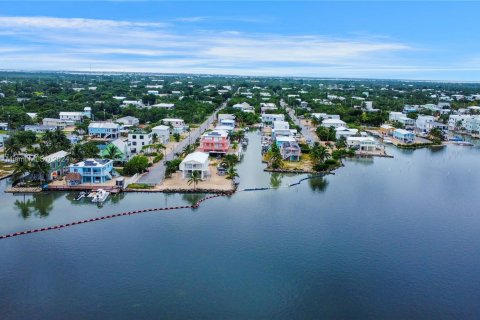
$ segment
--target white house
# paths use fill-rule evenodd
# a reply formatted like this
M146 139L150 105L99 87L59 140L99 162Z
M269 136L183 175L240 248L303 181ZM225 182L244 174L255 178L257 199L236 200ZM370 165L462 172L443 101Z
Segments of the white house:
M406 127L413 127L415 124L415 120L407 117L406 115L401 112L390 112L389 115L389 121L396 121L403 124Z
M331 115L324 113L312 113L311 116L317 119L321 119L325 120L330 119L340 119L340 116L338 115Z
M273 110L277 110L277 106L273 103L260 103L261 111L262 114L266 112L266 111Z
M150 105L152 106L147 106L147 108L159 108L169 110L173 109L175 106L175 104L171 103L157 103L159 104Z
M83 118L84 114L83 112L60 112L59 115L60 120L63 120L77 122L81 122Z
M131 116L125 116L127 117L123 117L116 120L115 122L122 124L125 127L138 126L139 124L139 119L135 117Z
M152 139L154 134L156 134L157 137L159 142L163 144L167 144L169 142L170 136L170 126L160 125L153 128L152 129Z
M184 127L185 125L185 123L183 119L173 118L167 118L160 120L166 125L170 125L170 124L174 127Z
M337 128L342 127L346 127L346 123L343 121L339 119L325 119L327 120L323 120L321 125L328 128L331 127Z
M242 103L236 104L232 106L232 108L242 110L240 111L246 112L255 113L254 107L247 103L248 102L244 102Z
M63 129L68 126L72 126L75 124L74 121L68 120L64 120L53 118L43 118L42 123L45 126L53 126L59 129Z
M378 144L373 137L353 137L351 136L346 138L346 143L349 148L353 148L357 149L361 151L374 151L378 146Z
M450 115L449 118L448 122L448 126L449 130L453 130L465 128L465 126L466 122L472 117L469 115Z
M180 163L179 168L182 172L182 176L184 179L190 177L193 172L197 171L201 173L201 179L205 179L209 174L209 163L208 154L203 152L193 152L195 153L188 154L184 160Z
M288 137L292 136L292 133L289 127L289 123L284 121L274 121L273 124L272 134L272 138L276 138L281 136Z
M220 122L224 120L235 120L235 118L236 118L234 114L218 114L217 116L218 122Z
M336 139L339 139L343 137L346 138L352 136L354 136L358 134L358 129L352 129L344 127L339 127L335 129L336 133Z
M426 115L419 115L415 122L416 129L421 132L428 132L430 129L429 123L435 122L435 117Z
M134 131L128 133L128 140L130 141L131 145L131 152L133 153L137 153L141 151L144 146L151 145L152 143L152 133L147 133L143 131Z
M266 114L266 113L261 115L262 123L267 124L273 124L273 122L278 121L285 121L285 115L283 114Z

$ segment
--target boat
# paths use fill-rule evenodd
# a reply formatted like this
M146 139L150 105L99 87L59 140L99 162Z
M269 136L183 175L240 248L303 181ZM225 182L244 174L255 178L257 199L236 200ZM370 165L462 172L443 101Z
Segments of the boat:
M83 191L81 192L75 197L75 201L78 201L87 196L86 192Z
M473 143L472 143L465 141L453 141L454 144L462 146L473 146Z
M106 200L110 193L106 191L103 189L99 189L95 192L90 194L89 196L93 197L91 201L95 203L102 203Z
M388 144L393 144L393 142L389 139L388 138L384 138L383 141L383 143Z

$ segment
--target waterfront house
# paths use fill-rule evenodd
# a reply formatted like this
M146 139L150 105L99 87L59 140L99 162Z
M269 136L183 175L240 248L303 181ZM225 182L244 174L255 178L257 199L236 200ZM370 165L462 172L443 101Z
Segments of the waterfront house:
M346 143L348 147L362 151L374 151L378 148L378 144L373 137L356 137L350 136L346 138Z
M201 173L201 179L205 179L209 174L209 163L208 154L203 152L193 152L195 153L188 154L184 160L180 163L179 168L182 173L182 177L185 179L190 177L195 170Z
M49 171L47 174L47 180L53 180L63 175L68 172L68 163L69 165L68 157L68 153L62 150L44 157L43 158L44 161L47 162L50 167Z
M136 130L138 131L129 132L128 135L128 140L130 141L131 145L131 152L135 154L136 153L140 152L144 146L151 145L152 143L152 133L148 133L144 131Z
M382 136L392 135L392 134L395 129L396 128L391 125L387 124L382 124L380 127L379 131L384 135Z
M219 154L226 154L228 151L230 146L230 142L228 138L228 132L221 130L216 130L207 132L202 135L200 141L200 150L203 152Z
M104 183L112 179L113 161L108 159L89 159L73 164L69 165L69 173L79 173L82 178L82 183Z
M286 136L278 136L275 138L275 142L278 147L279 147L281 156L282 156L283 160L292 161L299 161L300 159L301 153L301 149L298 144L294 137Z
M321 125L328 128L331 127L337 128L342 127L346 127L346 123L343 121L339 119L326 119L324 120L323 120Z
M119 138L120 134L120 127L117 123L109 122L91 122L88 127L88 132L89 136L97 138L106 139L111 139L111 140Z
M65 175L65 181L67 186L76 186L81 184L82 182L82 176L78 173L70 173L70 172Z
M219 121L219 125L223 127L229 128L230 131L233 131L235 127L235 120L229 119L223 119Z
M433 122L435 122L435 117L427 115L419 115L415 122L416 130L420 132L429 132L430 130L430 124Z
M397 129L393 131L393 137L405 143L411 143L415 142L415 134L412 132L407 130L401 129Z
M285 115L283 114L266 114L266 113L261 115L262 123L265 124L270 125L274 123L272 122L279 121L285 121Z
M166 144L169 142L170 138L170 127L165 125L160 125L153 128L152 129L152 138L153 140L153 135L157 134L156 135L158 139L158 142L162 144Z

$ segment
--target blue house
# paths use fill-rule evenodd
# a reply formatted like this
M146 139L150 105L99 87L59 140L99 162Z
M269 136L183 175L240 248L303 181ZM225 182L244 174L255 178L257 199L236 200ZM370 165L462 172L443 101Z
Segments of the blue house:
M402 129L397 129L393 131L393 137L406 143L411 143L415 142L415 135L413 132Z
M73 164L69 166L69 173L78 173L81 175L82 179L81 178L82 183L104 183L107 181L112 179L113 161L108 159L89 159Z

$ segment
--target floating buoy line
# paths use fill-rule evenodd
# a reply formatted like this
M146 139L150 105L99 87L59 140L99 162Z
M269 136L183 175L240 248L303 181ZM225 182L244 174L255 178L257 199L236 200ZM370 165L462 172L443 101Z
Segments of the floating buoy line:
M191 209L198 208L202 202L206 201L206 200L218 197L231 195L234 193L221 193L219 194L211 195L203 198L198 201L193 205L166 207L145 209L137 210L115 214L92 218L53 226L29 230L18 232L2 235L0 235L0 240L13 237L35 233L61 229L87 223L110 219L119 217L124 216L129 216L137 214L150 212L161 211L165 211L183 209ZM298 185L303 181L314 178L318 178L324 175L317 175L304 178L295 183L285 186L287 188ZM246 188L239 191L259 191L273 189L272 187L262 187L258 188Z

